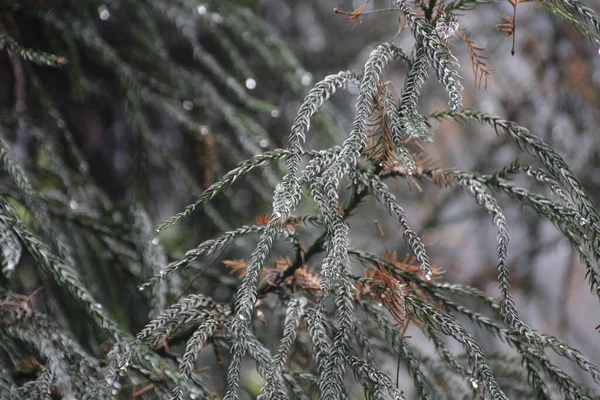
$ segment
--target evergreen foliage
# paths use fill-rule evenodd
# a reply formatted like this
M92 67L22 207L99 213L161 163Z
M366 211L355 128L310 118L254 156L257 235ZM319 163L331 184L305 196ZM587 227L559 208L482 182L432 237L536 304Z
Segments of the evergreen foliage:
M560 339L533 330L520 315L512 295L508 261L509 225L495 195L502 193L556 226L583 260L591 292L600 298L600 214L564 158L537 136L514 122L463 107L461 78L448 39L457 33L459 12L483 12L481 0L416 1L394 0L388 12L400 15L415 43L410 52L391 42L375 45L361 71L343 71L325 77L309 90L299 108L285 148L275 148L277 140L260 122L280 113L273 105L250 94L261 66L247 60L252 53L295 95L303 95L309 75L266 23L246 8L215 2L145 0L141 1L93 2L7 2L0 17L0 44L13 67L14 107L0 116L0 240L3 276L0 288L0 398L7 398L203 398L240 399L244 368L252 364L263 380L258 399L355 399L351 375L369 399L405 399L405 391L388 372L385 356L391 355L406 367L419 399L486 398L592 399L600 397L600 369ZM490 215L497 234L498 302L474 287L443 281L441 269L433 265L417 228L388 185L393 180L459 187ZM64 115L48 76L64 78L79 102L93 105L119 98L121 117L131 137L124 152L133 191L107 195L97 183L74 131L74 120ZM516 160L491 174L444 168L413 153L421 142L435 141L429 121L442 119L490 126L539 163L531 166ZM406 247L412 254L400 261L395 251L378 254L352 246L350 215L378 203L401 228ZM156 191L148 177L155 166L166 166L197 200L154 228L149 213ZM337 90L356 85L357 99L352 128L343 142L318 151L304 148L311 121L317 121L319 133L335 141L337 128L326 105ZM167 253L156 234L194 218L200 209L218 234L180 255ZM600 24L595 12L577 0L538 1L598 47ZM251 223L237 224L246 213L232 201L228 188L247 182L260 202L272 202L272 213ZM227 263L237 277L212 271L208 257L218 258L234 241L258 235L253 251ZM449 109L425 115L418 110L424 83L431 79L430 68L447 94ZM152 126L175 123L187 137L178 139L194 148L191 159L203 159L199 167L176 153ZM210 345L222 366L222 381L213 384L197 362ZM407 68L401 97L382 78L384 69L403 62ZM488 354L480 333L487 332L511 346L513 353ZM409 325L422 332L436 352L432 355L414 345L406 334ZM552 197L531 192L517 183L522 173L550 189ZM45 292L24 296L26 280L40 283ZM42 33L50 38L42 51L28 47ZM231 157L217 159L211 154L216 143L227 148ZM227 291L226 302L208 294L211 286ZM515 16L510 23L498 29L515 35ZM564 368L558 357L571 361L578 374ZM314 213L300 215L301 203L312 205ZM457 342L463 350L454 352L447 339ZM363 265L368 273L359 276L354 265ZM193 286L200 275L207 284ZM127 304L139 315L128 315ZM210 204L217 196L224 204ZM28 154L18 153L28 143Z

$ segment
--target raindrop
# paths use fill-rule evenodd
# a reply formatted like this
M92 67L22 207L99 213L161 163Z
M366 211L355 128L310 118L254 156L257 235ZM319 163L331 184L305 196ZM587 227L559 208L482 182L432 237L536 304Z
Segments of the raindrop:
M311 74L307 73L304 73L301 78L301 81L302 85L306 86L310 85L312 81L312 77Z
M278 118L280 114L280 111L277 109L273 109L270 114L272 118Z
M200 133L201 135L205 135L209 134L210 130L207 126L201 126L200 129Z
M598 53L600 56L600 50L599 48Z
M140 291L144 291L145 290L145 286L140 285L139 287L138 285L138 290Z
M152 239L151 243L154 245L158 245L159 243L159 239L155 237L155 238Z
M201 5L197 7L198 14L202 15L206 13L207 12L207 8L203 5Z
M472 379L471 378L470 382L473 388L477 389L479 385L477 381L478 380Z
M586 225L588 221L586 220L587 219L581 218L579 222L581 226L585 226Z
M262 148L266 148L270 145L269 144L268 140L264 139L261 139L259 142L259 146Z
M245 86L250 90L252 90L256 88L256 84L257 84L255 80L251 78L248 78L245 83Z
M103 307L100 303L96 303L95 305L94 303L94 307L98 309L103 309Z
M272 214L271 219L277 219L281 217L281 213L277 211L274 211Z
M106 6L104 5L100 5L102 6L98 7L98 13L101 20L105 21L109 19L110 17L110 13Z
M425 273L425 277L429 282L432 278L432 272L429 270L428 269Z
M378 303L379 308L380 307L383 307L383 304L382 303Z
M187 100L183 102L183 107L186 111L190 111L192 110L194 106L193 102Z
M160 276L163 277L166 275L166 269L165 271L164 269L160 271Z
M247 318L243 315L240 315L239 318L239 319L243 321Z
M77 210L79 207L79 205L77 201L73 199L69 201L69 207L73 210Z

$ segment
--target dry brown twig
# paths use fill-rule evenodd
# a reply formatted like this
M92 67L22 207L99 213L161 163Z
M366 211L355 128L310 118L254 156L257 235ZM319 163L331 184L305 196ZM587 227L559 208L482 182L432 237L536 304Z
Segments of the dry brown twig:
M496 29L501 32L505 33L507 37L512 37L513 41L512 42L511 56L515 54L516 32L517 25L516 24L516 17L517 5L526 2L530 0L508 0L513 8L513 16L512 18L506 15L502 14L499 16L503 19L508 22L501 24L497 24Z
M475 80L476 87L481 88L482 81L485 89L491 88L491 76L496 69L487 63L488 57L482 55L478 52L484 51L485 48L476 46L473 40L469 39L465 34L459 31L457 35L467 46L470 59Z
M378 9L370 11L365 11L365 9L368 4L370 0L367 0L363 5L359 7L355 10L350 12L344 11L336 7L333 9L334 13L346 16L346 19L352 21L353 25L351 29L354 29L354 27L362 22L362 16L369 15L382 12L392 11L396 12L399 10L396 8L388 8Z

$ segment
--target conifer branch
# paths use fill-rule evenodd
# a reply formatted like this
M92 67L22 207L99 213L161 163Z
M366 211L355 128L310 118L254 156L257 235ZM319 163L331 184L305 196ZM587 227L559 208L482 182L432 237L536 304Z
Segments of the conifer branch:
M19 9L18 2L2 9L0 47L8 50L14 73L14 111L0 116L0 187L0 253L3 271L0 286L0 397L105 399L121 397L238 399L245 384L244 364L250 359L264 382L258 398L349 400L359 385L371 399L405 399L405 394L381 368L381 360L393 355L405 369L419 398L539 398L592 399L598 394L585 383L600 384L600 369L586 356L555 337L534 331L522 321L513 298L508 266L508 221L493 192L502 193L552 223L581 256L592 291L600 296L600 215L587 191L557 151L517 123L462 107L462 87L447 40L458 31L457 12L472 11L492 0L405 1L393 0L390 14L400 15L411 30L398 29L414 47L410 52L388 42L376 45L361 68L329 75L311 86L312 78L273 28L249 9L212 1L200 5L191 0L149 0L139 3L45 5ZM497 233L497 252L501 299L496 301L479 289L445 280L416 232L429 226L411 227L412 207L402 208L385 179L389 178L420 188L430 181L439 187L461 185L490 216ZM411 155L412 146L434 139L427 118L482 122L508 137L541 165L524 165L517 160L490 174L445 168L426 154ZM365 212L361 204L379 204L402 229L404 245L389 252L382 224L377 224L385 254L361 250ZM331 104L333 93L349 84L358 85L352 128L343 143L316 150L304 149L308 133L329 139L340 137ZM252 94L274 95L260 79L278 80L285 92L302 101L290 130L286 149L273 149L281 139L263 117L278 118L281 110ZM541 5L598 45L600 21L592 9L577 0L539 1ZM154 228L151 214L164 179L147 179L155 168L197 200ZM158 239L157 233L190 217L199 208L211 224L198 246L181 253L188 231L185 225ZM422 116L423 92L431 66L449 98L450 110ZM80 126L70 103L101 110L106 102L116 128ZM44 296L20 297L6 289L22 281L14 271L22 265L45 287ZM197 372L204 346L211 345L225 377L214 384ZM104 193L97 168L134 171L118 194ZM196 260L226 252L234 277L207 264L185 285L187 267L202 265ZM473 43L466 39L476 81L486 83L491 70ZM21 20L33 22L51 39L42 48L70 59L32 50L19 44L38 43L37 28L25 36ZM488 336L508 344L516 355L484 353L482 344ZM403 83L384 81L384 71L393 60L402 61ZM428 356L405 331L412 324L437 352ZM530 176L550 197L534 193L512 181L520 174ZM259 211L256 224L240 225L239 217L270 202L270 212ZM118 139L87 143L96 128L99 132L118 131ZM113 156L107 164L90 159L94 145ZM498 27L515 39L515 14ZM268 338L275 326L283 327L276 353ZM50 76L35 65L65 66ZM259 234L248 257L244 237ZM356 21L366 14L364 6L346 15ZM307 199L315 211L294 216ZM140 290L153 286L150 294L128 293L141 280ZM68 96L59 96L47 76L55 79ZM570 361L570 370L553 362L554 355ZM176 133L160 138L160 130L171 125ZM74 323L72 305L86 314ZM459 341L462 349L455 352L446 339ZM348 385L347 369L351 369L357 381ZM400 250L415 254L400 261ZM143 326L134 338L127 329ZM367 269L357 276L356 261ZM393 90L403 85L399 98ZM213 203L222 194L223 204Z
M23 59L39 65L43 65L53 67L59 67L64 66L68 62L66 58L56 55L31 49L24 47L13 38L5 33L0 33L0 50L5 48L14 53Z

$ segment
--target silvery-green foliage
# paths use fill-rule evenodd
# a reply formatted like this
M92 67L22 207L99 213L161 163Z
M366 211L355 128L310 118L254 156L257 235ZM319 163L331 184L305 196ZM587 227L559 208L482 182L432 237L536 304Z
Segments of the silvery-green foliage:
M314 298L314 306L307 309L304 320L312 343L317 386L322 399L342 399L348 396L345 380L346 365L353 369L358 382L375 398L383 398L386 391L395 398L404 397L386 374L370 363L377 362L355 312L357 288L376 284L375 279L355 277L350 266L349 253L369 264L378 266L411 287L412 293L403 294L409 316L419 320L440 353L441 362L462 379L473 394L498 399L509 398L493 372L492 363L482 346L455 316L460 315L507 341L521 356L528 381L538 395L548 393L541 376L553 378L564 394L574 381L550 362L543 350L550 342L527 326L518 313L512 297L507 262L508 231L506 218L490 189L505 191L559 225L569 240L581 247L590 246L590 238L568 227L568 223L595 220L597 213L591 201L566 164L553 150L527 131L506 121L477 112L461 110L460 81L452 65L454 59L445 42L457 28L456 18L451 14L438 19L435 25L415 13L406 1L394 2L409 23L416 42L412 58L392 44L379 45L371 52L362 71L330 75L315 85L301 106L290 133L286 158L287 173L275 190L272 213L251 256L236 298L235 311L228 326L231 357L228 370L226 399L237 399L242 380L241 369L245 356L253 357L265 379L261 397L286 398L299 390L296 386L285 388L285 374L280 375L282 361L299 327L293 298L289 303L280 350L274 358L261 350L251 329L256 301L270 291L294 291L281 280L261 286L260 276L272 251L278 231L285 229L302 197L302 188L306 185L319 223L326 229L306 253L325 252L320 268L320 291ZM434 274L421 239L408 223L409 217L382 180L388 177L439 178L441 173L448 184L454 181L463 186L492 216L498 231L499 280L503 299L499 304L471 287L434 283ZM418 112L418 102L429 65L433 67L448 93L452 110L433 114L436 118L475 119L503 130L524 150L537 157L547 171L531 166L523 168L512 165L493 175L423 168L419 170L404 146L405 140L432 140L426 128L426 117ZM405 241L420 263L420 273L404 270L389 260L348 248L351 228L345 220L352 210L370 194L379 200L403 228ZM358 83L358 95L353 128L339 150L321 153L326 157L313 157L302 170L303 147L312 118L336 90L347 82ZM440 387L419 368L429 362L396 334L368 301L360 304L375 317L384 337L392 342L413 379L421 398L437 398ZM378 100L384 104L385 122L390 130L403 169L385 168L384 164L370 164L367 149L367 122ZM404 60L408 67L403 93L398 102L387 89L379 100L383 68L397 57ZM512 174L525 171L539 182L548 185L562 201L562 205L521 190L510 181ZM484 303L494 311L496 317L490 318L450 298L448 294L465 297ZM447 347L441 336L449 336L463 344L468 363L464 364ZM353 182L350 204L340 207L341 181L348 178ZM308 260L301 251L284 275L289 277ZM366 362L353 354L352 336L365 347ZM596 380L596 366L575 361ZM584 398L587 393L576 387L568 389ZM328 310L326 299L332 298L336 310ZM456 5L456 9L467 9L466 5ZM590 283L597 288L595 277Z
M2 249L2 273L7 276L15 269L19 262L22 251L22 247L21 243L14 232L8 227L4 227L0 235L0 245Z
M421 273L427 280L431 280L432 274L430 263L424 246L420 238L408 225L406 213L401 206L397 204L395 196L389 190L386 184L381 181L378 176L369 176L365 174L363 178L377 200L385 206L391 216L398 221L404 231L404 240L411 250L420 264Z
M360 70L335 72L306 89L310 77L272 28L248 9L211 2L145 0L141 2L71 4L63 9L34 8L26 14L56 38L51 47L66 51L71 59L31 50L12 37L0 23L0 47L9 49L15 70L24 62L63 67L82 93L103 93L98 82L86 76L82 53L112 74L121 97L123 118L132 135L133 205L120 209L92 180L84 154L37 70L24 68L31 77L27 81L38 96L39 113L52 121L61 139L57 141L21 110L0 120L0 160L4 173L0 203L0 239L3 273L8 282L26 257L31 259L41 282L49 281L83 312L79 318L90 323L80 331L91 334L89 342L80 343L82 333L64 320L61 301L48 301L47 312L30 298L14 295L2 279L0 308L0 397L51 398L55 392L63 398L101 399L145 395L159 399L239 399L246 386L245 366L251 363L263 380L258 399L355 399L355 384L371 399L405 399L411 384L420 399L486 398L504 400L517 393L538 398L592 399L599 395L593 385L600 385L600 369L582 354L556 337L535 331L522 319L513 296L509 271L509 222L495 195L501 193L554 224L585 262L590 288L600 297L600 214L567 162L549 144L516 123L475 110L462 109L461 80L449 41L458 29L458 12L474 11L488 0L453 0L442 4L394 0L391 7L411 28L399 34L412 36L410 51L388 42L375 45ZM423 229L391 188L390 179L461 186L490 216L497 233L499 301L463 283L444 282L419 235ZM432 118L485 124L511 139L540 166L515 161L491 174L440 167L411 153L415 145L436 140L427 121ZM249 93L258 72L245 55L256 55L271 71L280 75L296 96L305 95L291 126L286 148L269 150L277 138L255 119L257 113L280 111ZM413 254L417 264L399 261L395 252L382 255L355 246L354 236L366 233L348 218L363 211L362 204L379 204L402 232L402 248ZM197 199L154 229L147 204L152 189L143 182L155 156ZM120 302L109 308L97 301L97 278L117 272L132 275L139 286L134 295L146 298L150 319L134 336ZM199 146L222 178L200 182L186 163L159 138L150 116L159 109ZM328 134L334 124L310 126L314 118L330 121L328 104L336 91L351 85L358 87L352 127L342 143L322 150L305 149L308 134ZM222 233L184 252L168 253L156 234L192 217L200 209ZM599 20L592 9L576 0L560 0L539 3L598 45ZM238 215L244 212L230 192L232 185L246 184L272 205L270 215L241 226L214 201L217 197ZM448 97L450 109L423 115L422 92L431 68ZM122 48L107 38L98 20L132 18L128 32L139 48ZM224 251L239 254L253 235L259 236L253 251L235 262L237 277L228 276L212 266ZM26 129L39 148L39 160L26 160L14 154L19 145L6 131ZM211 347L226 374L216 384L198 368L204 348ZM487 353L483 334L496 336L515 351L510 355ZM549 197L530 191L513 181L521 173L549 189ZM407 371L410 381L395 382L387 362L391 355ZM406 327L420 331L436 351L430 355L406 334ZM23 383L14 377L23 360L34 357L38 363ZM384 163L373 155L378 150L370 144L374 124L386 148ZM399 64L406 68L403 82L384 81L385 70ZM170 56L175 42L182 44L195 68ZM211 159L215 144L228 148L229 160ZM212 54L201 38L208 35L225 55ZM578 373L559 366L556 356L569 361ZM280 180L279 160L285 160L286 172ZM449 341L460 343L461 351L452 351ZM107 339L105 351L94 342ZM211 294L193 293L201 289L214 289ZM358 264L369 270L360 276ZM404 88L398 97L393 87Z
M41 65L56 67L63 65L68 62L65 58L52 54L24 47L16 40L12 37L4 33L0 34L0 49L7 49L16 54L23 59Z
M129 156L137 179L147 172L150 157L158 156L193 195L201 195L203 183L161 140L150 118L162 112L171 117L198 147L209 153L212 136L234 156L223 159L209 158L206 169L219 171L272 145L273 139L254 118L259 113L275 113L276 107L251 95L244 85L245 78L261 79L255 65L247 65L240 52L259 47L262 55L270 58L273 74L283 76L299 97L305 88L295 78L304 72L293 54L272 38L272 34L253 12L207 3L209 11L201 17L197 4L178 2L110 3L95 1L86 3L71 2L56 9L55 4L23 8L20 2L2 5L0 47L14 71L14 94L15 110L3 110L0 122L0 158L3 172L0 204L2 273L2 291L9 282L19 282L28 274L27 294L36 281L52 288L38 305L36 298L19 312L21 320L4 318L13 300L2 303L3 341L0 357L10 354L1 386L1 397L13 398L13 391L27 398L50 396L51 388L61 396L99 399L132 392L133 382L154 384L157 398L168 394L167 385L174 384L194 398L213 398L191 366L199 344L194 342L184 367L165 359L127 332L128 319L140 313L117 302L108 305L97 300L124 298L134 285L163 270L175 258L166 254L150 220L144 182L137 181L126 197L131 207L123 207L94 181L77 125L78 116L68 115L54 94L53 77L27 63L64 68L56 73L67 97L122 107L124 122L131 130L135 144ZM32 341L37 329L27 316L43 309L77 332L69 347L85 337L86 349L80 352L104 358L103 367L96 363L83 369L71 359L63 360L66 343L54 344L57 350L40 335L40 341ZM165 277L152 290L129 297L147 297L153 309L151 315L158 318L184 287L178 276ZM220 251L240 236L261 231L263 227L250 227L210 242L171 266L173 270ZM210 200L254 168L287 155L284 149L248 161L205 195ZM213 35L234 59L234 70L200 44L200 35ZM32 356L43 363L30 370L27 384L9 379L22 358ZM262 169L266 182L251 176L248 181L260 183L251 188L264 202L266 190L276 179L277 164ZM218 323L232 312L229 307L222 304L199 311L185 327L216 314ZM187 40L197 65L190 66L175 57L179 35ZM203 204L203 210L221 230L238 216L224 217L211 205ZM24 42L46 38L43 46L60 55L34 50L21 44L22 19L26 21ZM246 25L254 25L252 43L239 45L246 27L236 23L242 17ZM127 40L113 42L110 26L114 20L124 29L116 33ZM10 351L19 339L26 343L19 354ZM112 347L105 355L97 347L103 342ZM109 75L100 78L92 71L98 67ZM236 208L227 192L225 208ZM334 129L327 118L321 118L322 125ZM154 343L160 335L157 330L148 342ZM309 215L297 221L315 223ZM327 160L336 150L322 153Z
M299 299L291 299L288 303L288 307L286 314L283 336L277 353L273 359L272 364L266 376L265 382L261 390L261 394L258 398L262 400L277 397L286 396L286 392L283 383L282 368L295 341L298 330L301 315L302 315L307 302L305 298Z
M572 26L589 39L596 47L600 46L600 19L592 9L582 2L577 0L560 0L546 4L546 2L535 0L540 4L554 14L561 18L567 23Z
M381 371L355 356L351 356L348 361L349 364L360 382L366 387L373 391L374 398L384 398L383 393L388 392L394 400L406 400L402 393L393 383L389 377Z
M456 72L452 68L455 59L446 44L442 41L447 38L440 38L434 28L426 19L417 16L405 0L395 0L393 2L404 15L410 25L412 31L417 41L422 41L424 50L437 73L438 78L445 86L450 98L449 104L451 109L456 110L462 106L462 97L460 93L462 89L462 85ZM457 22L451 20L450 25L454 25Z
M420 96L421 87L427 78L427 68L429 66L424 46L421 44L416 46L414 61L411 63L409 72L406 79L400 109L398 110L400 129L411 139L430 140L431 135L428 131L426 126L424 117L419 114L417 110L417 103Z
M477 203L493 216L493 222L496 226L498 230L497 240L498 242L498 258L499 262L498 266L500 285L503 297L502 304L502 312L506 319L507 324L513 329L517 330L527 341L531 340L531 344L538 344L536 336L527 325L522 322L515 307L514 301L510 292L510 282L507 252L509 237L507 220L502 210L499 206L496 200L485 186L476 180L458 179L458 183L466 189L469 194L476 199Z

